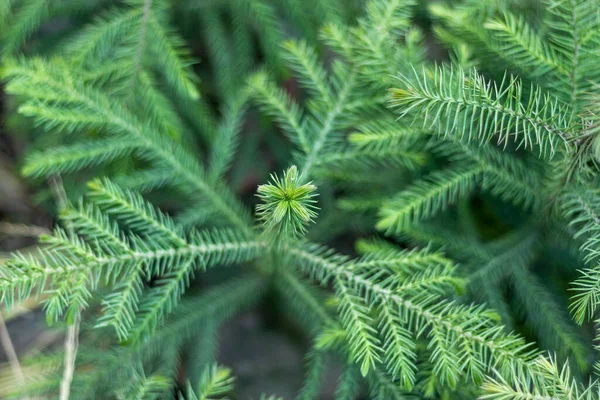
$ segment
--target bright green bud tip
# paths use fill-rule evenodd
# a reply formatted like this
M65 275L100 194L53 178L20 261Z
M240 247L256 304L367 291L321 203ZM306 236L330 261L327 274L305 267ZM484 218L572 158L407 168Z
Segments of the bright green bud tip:
M263 222L265 233L274 233L278 238L297 237L305 233L307 225L312 222L317 215L316 196L316 187L310 183L302 183L302 177L296 166L291 166L288 170L284 171L282 179L275 174L271 174L271 181L267 184L258 186L257 195L262 201L256 208L259 220Z

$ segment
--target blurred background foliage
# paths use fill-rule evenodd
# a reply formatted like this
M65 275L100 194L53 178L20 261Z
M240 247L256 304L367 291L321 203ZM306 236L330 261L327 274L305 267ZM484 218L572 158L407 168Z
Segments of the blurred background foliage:
M110 94L125 101L141 115L153 113L152 107L161 108L161 124L174 140L193 150L206 166L223 163L214 179L228 181L236 194L254 208L256 186L269 180L269 172L287 169L293 150L281 127L249 103L248 77L257 70L264 71L299 104L311 103L290 69L282 47L289 38L301 38L314 48L330 69L336 54L318 36L325 23L354 25L364 14L364 0L179 0L148 2L133 0L0 0L0 36L4 57L26 55L67 56L79 63L92 80L109 76L119 83L110 87ZM136 377L118 374L125 362L134 365L151 361L161 365L183 364L178 382L185 392L184 381L198 382L211 376L200 366L216 360L231 367L236 378L235 395L238 399L257 398L263 391L291 399L302 385L307 341L277 292L268 292L257 306L220 326L221 320L206 324L195 311L208 306L228 317L223 297L201 291L234 275L227 270L214 270L195 280L190 299L181 303L172 316L172 325L135 354L125 347L114 352L103 352L101 335L84 324L82 331L94 346L80 351L81 363L93 365L104 374L75 382L75 391L118 386L121 381L147 381L142 368ZM458 202L447 213L404 233L396 242L428 244L442 248L471 272L485 264L486 271L515 259L534 265L511 284L485 285L467 288L467 299L488 302L501 315L503 323L545 348L564 353L575 352L576 372L583 377L590 373L593 327L584 325L571 349L563 349L544 333L544 319L534 319L545 311L529 299L552 296L549 302L567 309L566 285L577 277L580 256L562 239L569 233L559 229L540 240L538 233L514 228L523 226L523 213L511 204L483 192ZM53 226L57 211L50 184L33 171L27 181L20 176L25 152L29 155L29 165L46 148L75 143L71 136L40 125L16 112L20 98L1 96L0 155L0 259L13 249L26 249L36 242L36 238ZM479 29L487 21L507 9L542 27L545 9L536 1L471 0L439 2L419 1L413 9L414 37L425 44L426 60L456 61L465 67L474 66L487 77L501 77L507 67L496 59L505 49L498 47L495 54ZM330 170L327 179L337 181L337 187L320 187L320 207L331 210L319 221L320 227L309 231L309 238L333 245L345 253L355 254L354 242L372 231L381 197L393 194L399 186L411 180L413 173L373 167L365 172ZM166 211L175 213L182 226L194 226L208 216L185 208L176 192L164 189L158 172L133 174L147 166L144 157L132 157L77 171L62 182L69 198L76 199L87 190L85 183L102 172L124 187L143 191L146 197ZM62 326L47 328L41 310L28 303L4 315L20 357L35 357L33 368L39 368L40 351L61 345ZM113 28L103 33L107 42L117 37L124 42L117 54L105 54L102 45L87 49L78 35L95 35L89 26L115 20ZM182 45L177 49L182 77L172 77L161 63L161 34ZM237 154L229 160L224 155L211 153L211 144L219 140L218 132L238 132ZM337 364L326 372L321 399L333 398L341 365ZM227 292L248 310L256 294L237 289L235 280ZM177 330L177 323L192 314L197 318L194 325L202 334L189 335ZM44 353L47 369L57 373L62 354ZM541 258L534 258L526 245L542 241L545 249ZM0 388L10 386L11 375L8 367L2 376ZM154 22L145 20L144 7L155 7ZM434 170L438 161L427 159L423 170ZM94 63L85 64L90 51L99 56ZM92 129L83 134L93 140L100 135ZM136 67L131 75L119 62ZM158 376L154 382L159 390L164 383ZM157 30L153 23L174 28ZM189 86L173 86L172 82L187 82ZM374 243L363 241L358 244L367 248ZM365 201L364 193L372 195L372 202ZM257 283L254 291L266 290ZM549 296L546 284L554 288ZM544 276L542 284L534 276ZM439 397L452 395L442 391Z

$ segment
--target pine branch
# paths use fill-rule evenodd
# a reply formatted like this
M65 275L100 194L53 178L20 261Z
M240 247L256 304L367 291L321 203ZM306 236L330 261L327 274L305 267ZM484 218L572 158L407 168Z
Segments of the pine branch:
M314 165L317 171L327 171L333 168L338 168L342 169L359 165L367 168L378 166L401 166L411 170L416 170L425 163L426 157L424 153L416 151L416 149L376 149L367 147L358 149L351 148L346 151L339 151L323 154Z
M414 224L420 220L432 216L460 198L469 194L481 178L483 170L479 165L467 165L441 172L435 172L422 180L414 183L395 197L385 202L381 208L379 214L380 219L377 225L378 229L397 234Z
M418 129L400 124L392 115L388 115L387 118L380 118L370 121L363 121L356 127L357 131L353 132L348 135L348 141L353 145L360 148L368 148L382 150L392 148L405 148L415 143L420 135L426 133Z
M164 24L159 21L152 15L149 16L148 26L149 52L153 56L154 66L163 76L170 88L180 97L187 97L193 100L197 100L201 97L196 86L197 79L195 76L191 67L195 62L190 53L184 46L184 40L177 35L173 29L164 29Z
M143 59L145 55L147 40L148 27L152 10L152 0L144 0L141 13L141 20L139 26L136 26L136 32L132 35L135 39L135 45L133 53L133 67L130 74L129 83L127 84L126 97L125 103L128 104L132 98L142 66Z
M243 239L244 235L233 231L192 232L187 236L166 216L133 193L121 190L108 181L95 181L91 186L90 206L81 205L75 210L69 208L62 213L72 232L68 233L58 229L53 237L41 237L47 245L36 258L17 254L5 266L0 287L3 301L9 306L28 297L35 290L38 294L43 290L53 294L46 304L47 316L54 321L67 308L78 309L87 305L86 300L99 280L115 286L115 292L104 299L105 314L99 320L99 326L113 326L121 338L131 337L135 339L154 330L178 301L196 269L205 269L217 265L248 261L257 256L267 244L261 242ZM158 283L142 297L143 275L159 275ZM108 217L119 220L120 228Z
M345 330L340 327L336 319L330 316L324 306L324 302L319 300L319 296L309 287L305 287L297 280L287 280L291 284L286 287L285 294L290 296L294 309L310 313L314 318L312 325L319 329L324 329L316 341L316 347L320 350L328 350L333 348L342 353L343 357L348 357L346 344L340 348L338 342L346 337ZM374 388L373 392L378 394L378 398L383 399L395 398L402 399L404 394L395 383L393 378L383 372L379 365L369 370L368 381L377 382L378 386ZM340 385L336 394L342 399L355 397L356 392L351 389L358 385L359 371L352 365L347 364L348 374L344 373L343 381ZM289 279L293 277L292 273L280 271ZM347 260L342 256L333 256L340 260ZM291 294L290 291L297 291Z
M110 327L114 328L119 338L126 338L130 335L130 331L134 325L136 315L139 311L139 300L144 288L144 282L139 272L143 267L137 264L132 270L125 274L118 284L114 288L113 292L105 297L102 301L103 314L97 321L96 327Z
M96 204L87 204L81 201L75 206L69 205L60 211L60 217L62 221L91 243L92 243L92 248L99 252L104 250L116 253L129 251L128 242L119 229L100 209ZM104 188L99 185L98 188Z
M533 367L533 373L527 375L521 371L516 371L509 380L501 377L494 379L488 379L485 383L482 388L485 394L480 398L485 399L561 399L592 400L599 389L597 382L592 383L587 390L580 387L577 381L573 379L568 364L565 364L561 370L557 364L555 359L539 357L536 361Z
M588 264L593 265L597 264L599 253L597 247L600 236L600 216L597 190L591 189L587 190L575 190L565 194L562 200L562 209L571 226L576 229L574 239L586 238L579 250L584 254L584 261ZM588 319L592 319L600 302L600 274L596 265L583 271L582 276L574 282L572 289L575 293L570 309L577 323L581 324Z
M521 69L529 73L533 70L534 76L542 76L549 73L555 73L565 76L569 74L562 61L556 54L553 47L550 47L536 31L527 23L523 17L517 17L509 13L504 13L503 17L486 22L484 26L489 31L495 43L495 50Z
M375 37L376 42L374 43L375 47L380 46L385 42L392 39L393 36L406 30L410 25L410 20L415 2L411 1L394 0L389 2L376 0L369 3L367 7L367 22L370 26L369 33Z
M264 279L254 274L243 274L236 278L209 288L201 294L189 296L182 300L169 316L168 322L155 332L151 339L133 346L121 345L107 348L95 345L90 346L83 342L78 351L76 368L72 384L72 393L77 393L77 398L90 399L97 397L98 389L116 398L132 389L132 373L140 368L140 360L161 362L161 373L173 376L178 365L167 365L166 358L177 358L177 348L197 337L199 331L208 324L220 324L242 310L254 306L264 293ZM61 378L60 371L63 353L35 355L24 364L26 376L35 377L34 381L27 381L27 390L33 395L57 397ZM15 392L15 396L19 396L21 392ZM131 373L123 374L123 370Z
M593 67L597 46L600 42L599 26L597 5L592 1L586 0L547 0L546 4L549 12L553 18L549 19L548 24L551 29L549 33L549 38L555 46L558 52L563 55L565 62L569 67L569 76L565 83L564 79L561 85L555 85L566 93L574 110L579 110L586 93L600 77L597 70Z
M333 326L336 324L333 318L323 306L325 299L322 293L292 272L281 268L277 272L274 282L276 292L281 298L284 303L292 310L291 315L298 319L304 329L314 334L329 326Z
M399 76L403 88L392 90L392 106L400 109L400 115L404 117L413 112L422 111L421 117L425 125L436 126L442 136L452 134L467 141L476 140L481 143L485 143L497 136L498 143L507 146L509 139L525 149L537 150L541 157L552 158L557 151L564 151L572 129L569 110L558 102L535 86L531 88L529 97L524 94L522 83L515 77L505 76L501 84L487 82L484 78L473 71L466 73L461 69L442 67L432 71L433 76L424 71L421 77L415 70L413 76Z
M50 64L39 59L10 64L4 74L11 80L6 89L11 93L28 96L41 104L43 108L28 108L23 111L29 115L34 116L42 122L54 125L59 121L62 126L70 130L85 128L89 129L91 123L111 133L125 135L139 143L139 148L143 149L144 157L172 171L173 179L181 182L182 186L205 196L219 212L226 216L236 226L249 231L248 217L240 206L222 185L211 185L207 182L203 169L188 151L180 148L164 137L152 126L141 123L120 104L102 93L80 82L70 74L66 65L59 63ZM63 105L69 104L66 110Z
M380 354L382 351L379 340L376 335L375 323L370 316L370 308L364 299L352 293L341 279L335 279L335 285L336 291L340 297L340 302L339 311L342 323L348 335L349 347L349 351L356 362L360 364L361 375L366 376L370 369L374 368L376 364L382 363Z
M140 71L137 80L132 96L131 109L143 120L155 126L167 137L173 138L173 141L189 145L189 131L179 115L168 95L162 92L160 86L163 82L159 82L152 75L145 71Z
M323 284L332 280L343 285L341 289L345 294L355 290L371 307L381 304L393 304L410 322L408 327L414 334L423 332L427 329L436 330L446 338L445 351L460 349L461 354L454 356L462 360L457 369L451 370L440 364L438 372L449 374L467 373L472 376L483 376L484 372L493 366L505 374L517 365L523 369L535 354L521 338L515 335L501 333L503 328L494 321L496 317L481 307L464 306L443 300L438 296L419 290L412 294L394 290L395 279L386 279L375 271L353 270L352 263L347 257L336 255L333 251L312 245L305 247L286 248L286 252L294 263L314 279ZM363 346L357 348L357 356L362 356L373 346L361 344L359 340L354 346ZM348 325L351 317L363 318L361 324L365 323L363 312L345 312ZM367 328L359 330L352 326L357 332L365 332ZM369 362L375 359L367 358ZM434 347L436 342L431 342Z
M233 158L239 144L243 121L243 118L247 108L247 99L245 94L238 96L227 105L223 115L223 119L219 126L219 133L212 146L210 165L209 181L216 181L222 177L230 167L233 161Z
M25 176L32 177L43 177L50 176L54 174L68 174L87 168L98 166L134 153L140 146L139 141L135 141L125 137L114 137L109 139L91 141L65 146L55 147L49 150L31 152L27 157L22 172ZM29 112L33 110L26 111L22 107L21 111Z
M300 146L303 151L308 152L310 148L309 139L305 124L302 117L303 114L299 107L284 91L280 90L270 83L266 72L258 72L250 77L248 82L254 97L263 111L277 122L293 142Z
M377 400L384 400L388 399L395 400L406 400L406 393L400 390L392 378L383 371L375 369L369 378L370 393L370 397Z
M335 393L335 400L356 400L356 393L359 392L359 375L354 366L345 366L339 379L338 386Z
M170 389L173 383L171 378L163 375L159 371L147 377L142 367L140 371L134 371L134 376L132 379L132 387L124 393L118 398L127 399L125 398L138 399L146 399L153 400L161 398L160 396L165 396Z
M319 397L326 371L327 363L327 358L324 352L313 348L306 356L307 360L306 364L307 368L305 380L299 395L295 398L298 400L311 400Z
M198 384L198 391L195 393L191 385L188 383L187 395L180 394L179 399L184 400L210 400L216 396L221 396L231 391L235 380L231 375L232 371L214 364L213 365L207 366L202 375Z
M63 45L63 50L67 57L76 65L88 66L99 66L116 51L117 46L125 41L125 39L140 20L141 14L141 9L137 8L122 10L111 10L95 19L93 23L87 26L75 37Z
M125 175L118 175L113 179L116 185L124 189L138 192L139 193L143 193L159 189L169 185L171 182L171 175L170 171L160 168L153 168L144 170L132 172Z
M466 162L477 163L483 169L481 188L504 200L510 201L519 206L526 208L534 208L541 205L544 200L543 189L541 184L542 178L536 169L514 156L505 154L491 144L483 144L467 143L461 140L449 140L436 144L432 148L435 152L448 158L454 162Z
M290 66L299 76L299 81L305 88L309 94L325 104L330 103L334 101L333 92L328 80L328 76L324 68L320 63L317 57L315 49L309 46L305 41L286 41L283 46L286 51L286 60Z
M39 26L49 18L50 12L51 2L47 0L32 0L20 6L13 14L11 24L11 29L7 30L3 39L3 54L13 54L17 52L21 46L35 31Z
M336 100L329 106L325 114L315 116L319 127L314 137L311 137L312 144L303 161L301 169L301 174L306 178L310 177L311 170L316 162L326 143L328 137L335 127L336 119L339 118L344 106L348 99L355 84L356 74L352 71L345 77L341 87L338 88Z
M246 15L250 20L254 29L258 33L260 47L266 57L268 65L273 68L278 68L280 65L280 59L281 55L280 48L280 44L284 42L284 28L277 16L277 12L269 1L261 0L234 0L235 7Z
M567 357L572 357L582 371L589 369L589 362L588 357L591 350L586 345L566 311L545 286L538 281L540 280L525 268L515 266L513 274L513 284L517 289L516 291L521 303L526 310L527 320L537 332L541 346L549 348L560 355L562 360L567 360Z
M383 304L380 308L379 319L380 317L379 329L383 338L382 348L385 355L385 365L391 376L399 376L401 381L400 386L403 390L411 391L416 381L416 346L410 332L402 326L403 324L399 317L393 313L389 305Z
M138 234L156 240L164 241L178 247L186 244L182 229L174 224L174 222L157 208L145 201L139 194L129 191L124 191L107 179L102 180L95 180L87 184L91 190L89 196L97 206L107 214L126 224L127 227Z

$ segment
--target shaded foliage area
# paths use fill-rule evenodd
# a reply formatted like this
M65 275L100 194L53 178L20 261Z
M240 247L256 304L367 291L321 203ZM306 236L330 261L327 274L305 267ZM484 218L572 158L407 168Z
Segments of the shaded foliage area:
M37 251L14 254L0 265L0 296L7 308L36 296L41 299L49 324L82 324L81 342L70 387L72 398L166 398L199 399L225 398L233 389L235 379L228 368L215 364L215 342L225 320L268 299L277 305L263 308L307 339L305 380L298 399L318 399L326 369L334 362L342 364L335 399L376 398L598 399L594 324L600 299L598 167L597 64L600 41L600 8L597 0L419 2L404 0L372 0L363 4L338 0L118 1L12 1L0 8L8 128L25 133L30 146L20 172L37 188L39 203L56 211L61 226L41 237ZM3 388L7 396L56 396L64 388L63 353L45 352L23 361L27 382ZM70 201L50 201L59 176ZM435 63L427 55L434 40L448 56Z

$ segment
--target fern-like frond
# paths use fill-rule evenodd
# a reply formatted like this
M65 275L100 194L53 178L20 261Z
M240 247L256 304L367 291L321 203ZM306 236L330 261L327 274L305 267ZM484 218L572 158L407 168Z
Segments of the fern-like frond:
M244 93L227 105L223 113L223 118L218 128L218 134L212 146L209 179L216 181L224 175L232 162L239 143L241 130L243 122L243 117L247 108L247 98Z
M33 1L24 2L14 11L11 20L11 29L6 32L3 41L3 48L2 50L4 54L12 54L18 51L24 42L38 29L40 25L48 19L50 15L50 7L52 7L51 1L47 0L31 0Z
M172 176L170 171L159 167L160 168L152 168L128 173L125 175L118 175L112 179L119 187L140 193L143 193L162 188L170 185Z
M346 365L343 370L339 379L337 388L335 394L335 400L356 400L356 393L358 392L360 383L359 378L359 374L355 367L351 365Z
M386 367L392 376L399 376L401 381L399 386L403 389L408 391L412 390L416 380L416 345L410 331L404 327L400 317L393 312L393 305L384 304L380 307L379 316L379 327L383 341L382 346Z
M187 150L182 149L158 132L155 126L141 122L120 103L82 82L72 75L67 64L62 62L49 63L40 59L36 59L10 63L5 70L5 75L10 81L6 88L8 92L30 98L29 102L22 106L22 113L37 118L39 122L54 127L58 126L69 131L88 129L93 126L103 130L111 137L126 137L139 143L138 149L143 157L152 160L155 164L171 171L173 183L179 182L182 187L205 196L213 206L229 218L233 224L247 230L249 225L248 217L243 209L222 184L209 185L202 167ZM95 157L101 159L107 157L97 152ZM44 166L38 165L37 170L43 170ZM86 162L92 161L87 157Z
M213 364L205 368L197 385L197 391L194 391L193 386L188 382L187 391L185 397L181 392L178 398L181 400L210 400L225 395L233 389L235 380L230 369Z
M306 374L304 383L300 392L296 399L299 400L311 400L319 397L324 380L327 364L327 354L314 348L307 353L306 360Z
M150 17L148 32L149 50L157 69L172 90L179 96L184 97L188 97L193 100L197 100L200 95L196 86L197 79L191 67L195 61L191 58L190 53L184 45L183 39L170 28L165 29L163 24L154 17Z
M586 320L593 318L600 303L600 273L597 266L600 254L598 250L598 243L600 243L600 196L597 190L593 189L584 190L578 189L565 194L562 200L563 211L575 230L575 237L584 241L579 250L584 254L584 261L592 267L582 271L582 276L574 282L573 287L574 294L571 309L576 321L581 324Z
M522 266L514 266L512 283L516 290L516 294L525 311L528 323L538 334L540 345L558 354L562 360L567 360L570 356L576 363L583 372L589 368L589 358L590 348L586 345L566 310L547 287L540 282L538 278Z
M69 59L75 64L89 68L94 67L98 67L110 57L114 55L118 45L122 43L130 33L132 29L136 27L141 17L142 10L138 8L120 10L122 9L111 10L102 15L98 16L93 22L85 27L72 39L62 45L62 50L68 59Z
M458 199L469 194L481 178L483 170L479 165L459 166L442 172L438 171L431 174L423 179L412 184L406 189L393 198L384 202L380 210L377 228L390 233L398 234L420 220L434 215Z
M49 150L32 152L27 156L23 170L24 175L30 177L39 177L50 176L54 174L67 174L78 171L84 168L88 168L98 166L134 153L137 148L141 147L139 142L126 137L112 137L114 138L84 142L73 145L55 147Z
M565 151L566 142L571 136L572 125L568 108L535 86L526 94L521 82L517 78L505 76L503 83L488 82L474 71L467 72L451 67L439 67L428 73L419 74L415 71L412 75L399 77L404 87L392 90L392 106L399 109L401 116L418 114L426 126L435 127L442 136L450 134L467 141L475 140L481 143L485 143L497 137L497 142L506 146L511 140L523 148L537 150L542 157L552 158L558 149Z
M105 212L124 224L128 229L133 231L139 235L150 238L177 246L185 245L185 241L182 229L175 225L172 220L158 209L144 200L139 194L131 191L123 190L107 179L91 181L87 186L91 189L89 196L97 206Z
M438 372L447 378L465 373L476 379L480 378L493 366L504 372L508 372L517 365L524 368L535 352L531 352L523 339L515 335L502 333L502 327L496 323L497 316L481 307L459 305L428 289L408 290L396 290L397 285L402 285L405 275L368 268L356 269L352 267L355 262L330 250L311 245L304 247L286 248L285 252L296 265L316 280L324 284L333 280L340 296L348 296L347 302L353 302L341 307L342 317L346 319L345 328L353 330L354 344L350 343L354 348L353 354L356 361L361 363L370 371L379 357L375 351L377 342L372 337L375 333L368 328L372 322L365 310L364 304L378 308L387 304L401 320L407 321L405 327L414 337L426 334L433 349L443 348L439 351L450 352L446 355L457 362L451 366L433 358L432 361ZM351 320L356 317L360 320L349 326ZM361 303L356 299L362 299L367 303Z
M254 95L254 97L263 111L277 122L288 136L292 142L296 143L304 151L308 151L310 147L307 129L302 119L302 112L297 104L283 91L274 86L269 80L268 75L264 72L258 72L249 78L249 85Z
M532 165L528 165L521 159L516 156L506 154L492 144L480 144L470 143L460 140L456 141L449 139L433 146L435 152L446 157L455 162L474 162L482 167L481 188L502 199L523 207L528 208L539 206L544 199L540 173Z
M293 272L280 268L277 272L276 278L274 282L276 292L282 300L282 303L292 311L289 315L292 315L302 323L303 328L310 333L315 334L328 326L334 326L335 322L332 316L323 306L326 300L324 294Z
M131 332L131 336L135 339L149 335L161 324L164 318L174 307L194 276L196 269L204 270L215 265L230 265L250 261L259 255L265 247L265 243L253 241L247 242L241 241L238 233L231 231L222 230L211 232L193 232L190 237L189 244L192 248L196 248L197 254L175 254L178 264L174 266L162 265L166 271L155 284L140 300L140 311Z
M269 1L263 0L234 0L235 7L250 19L252 27L258 34L260 47L265 55L268 63L273 68L279 68L281 57L280 45L284 42L283 38L285 37L284 28L281 24L281 22L277 16L277 11Z
M310 47L306 42L300 41L287 41L283 46L286 51L286 59L291 68L299 75L300 83L303 85L310 95L320 102L328 103L333 101L333 94L328 79L328 75L318 59L315 49Z
M545 74L553 73L564 76L568 75L567 69L563 65L561 58L555 53L554 48L549 46L531 26L527 23L523 17L518 17L509 13L505 13L501 18L491 20L485 23L484 27L491 33L491 40L495 40L495 51L500 52L516 66L521 70L525 71L530 74L541 77Z
M122 190L106 180L91 183L90 206L82 204L76 209L68 208L62 213L73 234L57 229L55 236L42 238L48 244L37 257L16 254L4 267L0 289L3 301L9 306L28 297L34 290L37 294L43 291L52 294L46 305L48 315L53 319L58 318L66 307L72 308L72 303L85 308L90 289L94 291L99 281L114 287L115 291L103 300L104 312L99 321L99 326L113 326L121 338L131 337L136 339L154 330L171 310L187 287L194 271L218 265L249 261L258 255L266 244L242 239L245 235L230 231L194 232L187 235L168 217L133 193ZM144 293L144 280L153 275L159 276L156 284ZM119 227L111 220L119 221Z
M562 368L558 366L555 359L540 357L536 361L530 373L517 370L507 378L499 376L495 379L491 378L486 381L482 387L483 392L482 399L503 400L533 399L540 398L584 400L593 400L600 389L597 382L593 382L587 389L582 386L573 377L567 363Z
M163 375L159 371L147 377L142 368L140 372L134 370L133 374L131 387L117 394L117 398L120 400L131 399L146 399L150 400L159 399L167 394L171 389L173 383L171 378Z
M336 291L340 297L340 302L339 311L342 323L347 332L349 344L349 349L352 356L360 366L360 370L363 376L367 375L370 369L374 368L376 364L381 363L381 345L375 327L375 323L370 314L370 308L365 299L351 292L344 282L340 279L335 279L335 285Z
M594 86L600 82L600 75L595 65L595 60L598 55L598 46L600 42L600 22L597 4L590 0L549 0L544 2L551 16L547 22L550 28L548 36L559 54L563 56L564 62L568 67L568 78L561 80L553 86L565 94L574 110L579 111L587 94Z

